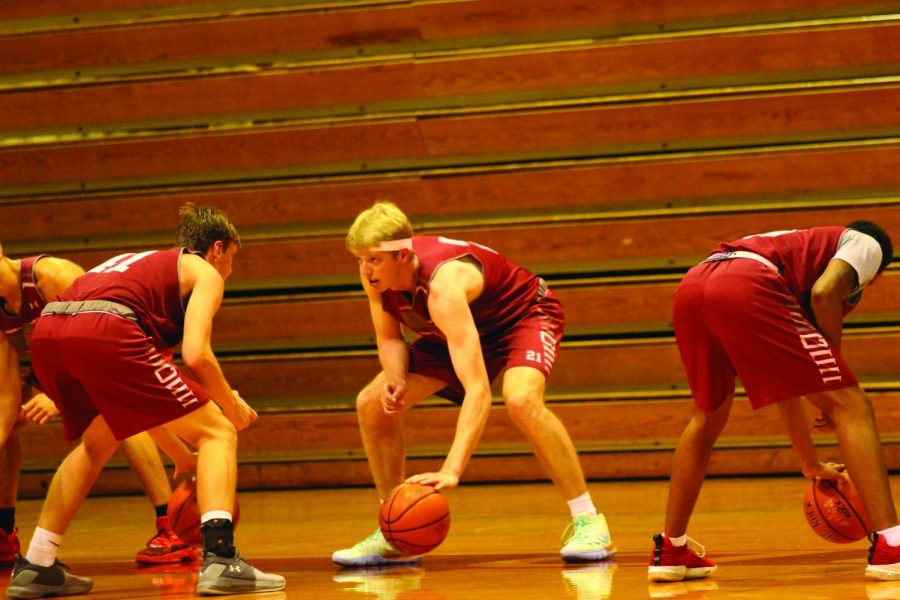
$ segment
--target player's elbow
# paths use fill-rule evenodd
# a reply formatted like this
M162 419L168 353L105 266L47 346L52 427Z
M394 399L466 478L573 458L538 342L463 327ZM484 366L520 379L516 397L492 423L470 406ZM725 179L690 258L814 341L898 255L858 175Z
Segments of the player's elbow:
M202 344L190 344L185 342L182 347L182 359L186 367L192 371L202 370L210 361L211 353L211 349Z
M814 285L810 293L810 303L814 310L824 308L832 307L841 305L842 300L841 296L835 288L827 285Z

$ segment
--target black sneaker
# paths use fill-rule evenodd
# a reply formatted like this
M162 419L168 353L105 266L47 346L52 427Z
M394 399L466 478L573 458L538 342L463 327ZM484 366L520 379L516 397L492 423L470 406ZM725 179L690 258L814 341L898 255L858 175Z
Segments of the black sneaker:
M17 555L9 586L6 593L9 598L26 599L42 598L49 596L60 596L84 594L92 590L93 582L90 578L77 577L66 572L61 567L68 568L57 560L54 564L48 567L32 564L22 556Z
M236 553L235 558L220 557L211 552L206 552L196 588L197 594L208 595L239 594L243 593L277 591L285 588L285 578L279 575L263 573L249 564Z

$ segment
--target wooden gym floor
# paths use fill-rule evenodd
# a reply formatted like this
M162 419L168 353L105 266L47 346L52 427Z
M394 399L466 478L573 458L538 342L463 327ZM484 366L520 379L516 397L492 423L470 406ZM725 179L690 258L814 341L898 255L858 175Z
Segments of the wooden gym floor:
M666 481L593 483L589 486L596 502L608 517L619 552L612 562L578 566L564 565L558 557L559 538L567 522L566 507L551 484L465 486L447 493L453 518L449 539L418 566L387 569L340 569L330 562L331 551L354 543L375 528L376 495L370 489L347 489L241 493L241 522L236 535L239 550L258 567L285 575L289 586L281 593L240 596L264 599L420 600L552 598L586 600L657 598L874 599L900 598L900 582L874 582L863 577L868 542L838 545L817 538L806 525L801 508L805 479L795 478L725 479L707 481L689 532L704 544L720 568L712 578L692 582L647 585L646 572L652 534L661 528L667 487ZM131 558L151 534L152 509L144 497L89 498L65 539L59 556L75 573L95 578L94 599L160 598L170 600L192 598L197 566L137 568ZM41 504L37 501L22 501L18 510L23 546L27 545ZM894 478L894 496L899 497L900 479Z

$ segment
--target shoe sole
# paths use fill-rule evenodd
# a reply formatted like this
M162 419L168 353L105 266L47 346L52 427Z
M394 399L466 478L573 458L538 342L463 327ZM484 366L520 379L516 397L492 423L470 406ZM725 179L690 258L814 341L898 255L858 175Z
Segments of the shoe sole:
M32 584L27 587L22 587L10 586L6 592L6 596L10 598L21 599L36 599L48 597L86 594L92 590L92 583L81 590L81 588L66 590L62 593L57 586L48 586Z
M346 559L333 556L332 561L340 566L347 567L384 566L413 564L421 561L422 556L411 557L403 559L391 559L378 555L367 555L362 557L350 559Z
M598 562L610 559L617 553L617 549L614 545L602 550L586 552L574 552L566 554L561 552L560 555L563 561L567 563L575 563Z
M265 586L256 584L250 585L243 583L238 583L234 585L222 585L212 584L205 586L201 583L197 585L195 591L200 595L228 595L254 593L264 593L280 591L286 586L284 581L280 585L276 584Z
M653 582L677 582L687 580L704 579L716 571L718 565L711 567L702 567L689 569L683 566L652 566L648 567L648 581Z
M883 581L893 581L900 580L900 570L893 570L898 567L891 565L868 565L865 571L866 577Z

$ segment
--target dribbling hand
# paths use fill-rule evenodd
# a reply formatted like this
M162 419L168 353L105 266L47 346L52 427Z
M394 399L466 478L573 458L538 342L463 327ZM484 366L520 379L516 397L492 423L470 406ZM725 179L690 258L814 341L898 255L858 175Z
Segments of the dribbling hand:
M412 476L407 479L405 483L413 483L432 486L439 490L444 489L448 489L457 487L459 482L459 477L451 473L442 471L425 473Z
M804 470L803 472L804 476L810 479L825 479L835 481L846 478L846 469L844 464L834 463L830 462L826 463L819 462L818 467L810 471Z

